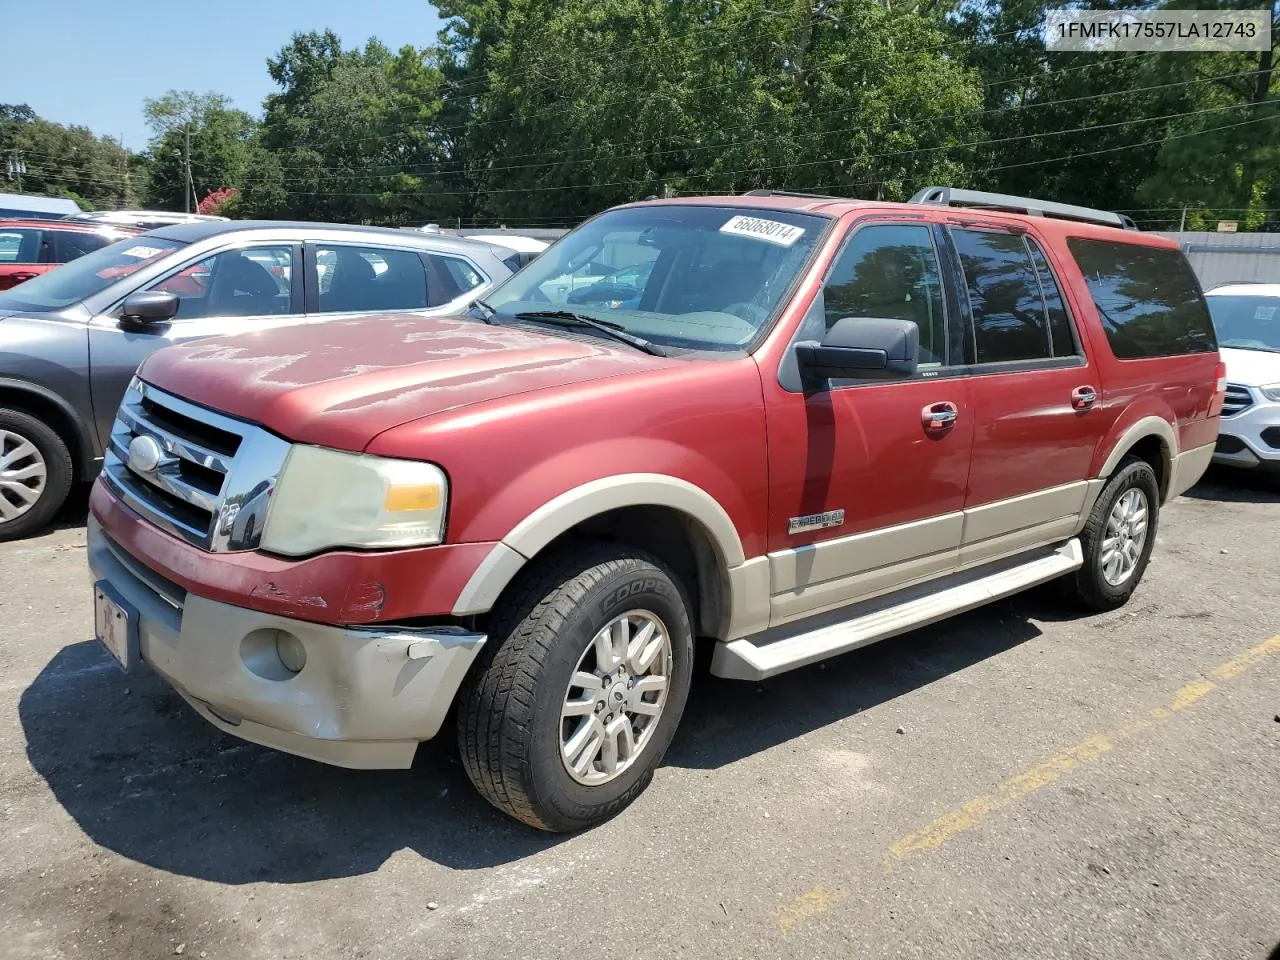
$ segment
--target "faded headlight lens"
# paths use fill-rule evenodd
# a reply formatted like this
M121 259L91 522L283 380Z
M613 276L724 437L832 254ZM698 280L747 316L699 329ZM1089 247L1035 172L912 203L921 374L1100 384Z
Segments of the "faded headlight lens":
M1271 401L1280 401L1280 383L1278 383L1258 388L1265 398Z
M272 498L260 548L285 555L301 555L335 547L390 548L429 545L441 542L448 494L447 478L439 467L428 463L348 453L314 446L296 445L290 451Z

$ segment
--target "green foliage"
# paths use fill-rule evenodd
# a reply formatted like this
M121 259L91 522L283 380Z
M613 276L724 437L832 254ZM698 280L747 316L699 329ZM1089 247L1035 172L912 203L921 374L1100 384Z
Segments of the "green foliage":
M444 0L436 5L445 25L432 44L391 51L374 39L348 50L333 31L297 33L265 66L276 86L258 122L217 95L174 90L145 105L154 134L146 157L133 157L83 131L44 123L22 105L0 105L0 151L26 142L39 190L79 192L95 204L143 195L149 204L179 210L190 193L183 162L188 135L195 194L236 187L223 212L235 216L391 223L571 224L611 204L648 196L782 188L878 199L902 199L928 183L985 188L1131 212L1150 229L1174 229L1185 205L1189 227L1234 218L1246 229L1280 217L1280 109L1273 50L1263 54L1049 53L1043 43L1044 0ZM1092 0L1090 7L1147 7L1138 0ZM1205 7L1203 0L1165 0L1164 7ZM1258 0L1221 0L1216 6L1255 7ZM1280 37L1280 0L1271 0L1276 37Z
M0 180L0 191L42 195L66 197L75 200L84 208L109 208L136 202L138 163L116 142L107 138L97 138L88 128L62 125L40 119L27 105L5 105L0 105L0 178L6 174L8 158L21 159L26 169L20 179Z
M197 94L191 91L170 91L160 98L146 101L145 112L153 133L149 148L150 178L146 195L148 206L172 210L195 209L196 199L218 189L239 185L249 173L248 164L256 123L247 113L232 108L228 99L215 93ZM188 186L185 165L189 141L192 183Z

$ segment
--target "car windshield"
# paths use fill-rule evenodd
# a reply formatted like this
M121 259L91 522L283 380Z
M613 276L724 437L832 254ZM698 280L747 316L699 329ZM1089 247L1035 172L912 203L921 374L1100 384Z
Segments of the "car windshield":
M701 205L658 204L611 210L577 228L484 299L503 321L538 312L570 311L599 320L660 345L695 350L740 351L752 342L769 320L811 256L830 219L787 211Z
M119 241L72 261L0 294L0 311L40 311L61 309L96 293L180 248L183 244L151 236L140 236Z
M1257 295L1211 295L1206 297L1218 337L1219 347L1280 352L1280 297Z

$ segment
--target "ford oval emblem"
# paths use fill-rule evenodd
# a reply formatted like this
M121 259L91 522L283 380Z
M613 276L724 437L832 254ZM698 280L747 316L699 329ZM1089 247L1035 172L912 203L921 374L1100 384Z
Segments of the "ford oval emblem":
M128 448L128 466L134 471L140 473L150 473L158 467L163 457L163 451L159 443L152 436L140 435L133 438Z

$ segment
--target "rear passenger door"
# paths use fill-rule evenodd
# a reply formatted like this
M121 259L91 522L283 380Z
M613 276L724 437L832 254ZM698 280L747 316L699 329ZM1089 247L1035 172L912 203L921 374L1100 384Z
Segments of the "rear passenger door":
M1006 226L951 222L947 232L954 276L961 291L961 308L967 312L972 362L970 396L975 427L960 562L970 563L1061 539L1073 533L1085 502L1092 454L1103 430L1100 402L1101 388L1044 247L1034 237Z
M307 310L308 314L351 314L425 312L446 312L467 302L471 293L489 281L479 268L464 258L415 250L371 245L316 241L306 244L306 259L309 276Z
M8 289L50 268L40 264L43 231L37 228L21 227L6 227L0 222L0 290Z

